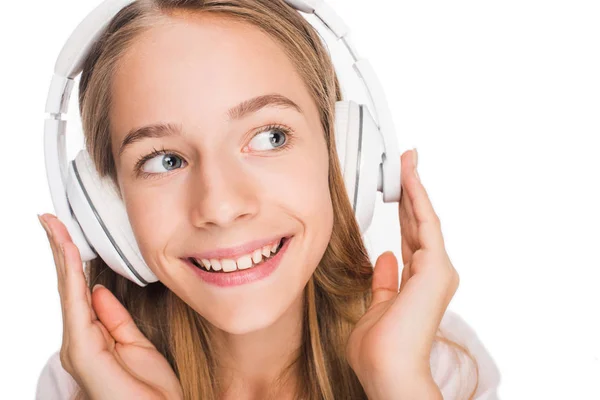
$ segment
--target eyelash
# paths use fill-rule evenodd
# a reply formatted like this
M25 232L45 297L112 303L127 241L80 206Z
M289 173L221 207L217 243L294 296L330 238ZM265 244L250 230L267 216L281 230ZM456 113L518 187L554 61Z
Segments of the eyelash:
M161 173L149 173L141 170L145 162L159 155L175 155L183 160L184 159L175 152L171 151L162 147L158 149L153 148L153 151L139 158L135 163L134 170L136 176L143 178L149 178L151 179L166 175ZM253 138L260 133L271 130L277 130L285 134L286 138L286 141L283 146L273 150L273 151L277 152L289 150L293 145L295 135L291 128L281 124L271 124L257 129L255 133L252 137Z

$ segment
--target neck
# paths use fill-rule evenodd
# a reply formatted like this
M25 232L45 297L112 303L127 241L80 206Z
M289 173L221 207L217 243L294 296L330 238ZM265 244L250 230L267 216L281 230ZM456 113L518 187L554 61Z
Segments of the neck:
M217 330L221 345L219 349L219 378L223 385L226 394L225 398L240 400L247 399L264 399L273 394L275 384L277 379L286 367L298 356L302 338L303 296L299 296L277 321L271 325L260 330L244 334L231 334L221 330ZM279 388L277 398L290 398L296 381L296 371L293 370L286 381L282 383L285 387Z

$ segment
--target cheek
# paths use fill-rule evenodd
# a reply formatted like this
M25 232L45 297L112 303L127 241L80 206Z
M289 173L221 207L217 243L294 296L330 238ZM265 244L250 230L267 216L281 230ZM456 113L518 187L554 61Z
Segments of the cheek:
M138 188L124 193L124 199L130 223L135 237L141 252L144 256L153 258L159 256L161 249L165 249L168 242L176 228L176 223L177 219L172 210L178 210L182 209L182 205L177 203L179 196L171 195L166 196L164 191L159 188L146 187L142 189ZM147 259L146 261L151 267L156 261Z
M329 186L327 155L322 159L302 160L301 167L290 173L291 179L283 180L281 185L278 189L278 193L285 197L285 205L292 216L297 219L302 228L301 236L302 240L302 268L298 268L293 272L294 276L290 281L305 282L314 271L321 259L329 243L333 227L333 208Z
M285 157L280 165L271 171L266 190L269 194L268 202L281 205L293 216L299 219L301 223L311 224L320 223L314 219L322 220L323 225L328 223L328 216L333 214L329 187L328 168L328 155L326 149L319 148L312 152L308 151L298 152L291 156Z

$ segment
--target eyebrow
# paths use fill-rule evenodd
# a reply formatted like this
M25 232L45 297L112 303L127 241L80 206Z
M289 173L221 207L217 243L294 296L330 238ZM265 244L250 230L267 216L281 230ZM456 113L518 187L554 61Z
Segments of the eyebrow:
M280 94L273 93L255 97L242 102L228 110L227 115L229 121L241 119L247 115L258 111L268 106L295 109L298 113L303 113L302 108L290 99ZM126 147L145 138L157 138L177 135L181 135L181 126L169 123L156 123L133 129L125 136L118 153L120 158Z

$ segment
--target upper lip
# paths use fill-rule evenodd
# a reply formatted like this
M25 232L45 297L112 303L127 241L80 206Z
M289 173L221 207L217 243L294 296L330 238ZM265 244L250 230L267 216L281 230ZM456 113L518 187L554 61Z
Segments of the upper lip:
M235 260L239 257L248 254L250 254L255 250L264 246L272 243L279 239L289 237L289 235L280 235L251 241L241 245L226 248L222 248L210 251L199 253L194 253L187 256L198 260L205 259L209 260L212 259L231 259Z

